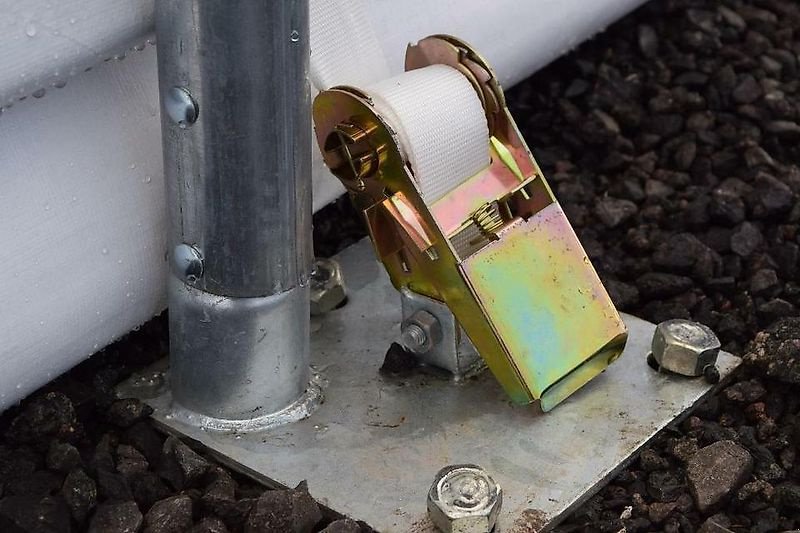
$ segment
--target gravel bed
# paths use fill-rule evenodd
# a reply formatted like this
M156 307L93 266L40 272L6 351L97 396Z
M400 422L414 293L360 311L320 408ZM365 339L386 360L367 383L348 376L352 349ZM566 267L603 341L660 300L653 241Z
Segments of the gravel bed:
M507 96L514 116L619 308L656 322L675 317L693 318L714 328L728 351L745 356L744 366L731 381L684 422L660 434L633 464L559 526L559 531L780 531L800 528L800 314L799 238L800 204L800 104L799 95L800 5L791 0L653 0L588 43L511 90ZM167 354L166 320L163 315L75 368L0 417L0 531L191 532L321 531L341 533L371 531L365 524L342 518L314 501L303 486L288 490L271 490L229 471L174 438L157 433L148 420L149 409L138 401L114 399L112 387L137 369ZM345 198L315 214L315 253L327 257L364 236L364 230Z

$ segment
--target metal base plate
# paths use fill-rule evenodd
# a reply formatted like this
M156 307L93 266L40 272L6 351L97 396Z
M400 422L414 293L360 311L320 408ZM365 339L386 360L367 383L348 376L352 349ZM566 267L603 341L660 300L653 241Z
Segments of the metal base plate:
M349 303L312 324L312 363L328 379L324 403L307 419L259 433L224 433L186 424L173 414L169 391L147 400L155 409L154 418L168 429L196 440L226 462L275 485L294 486L306 479L312 495L328 507L366 522L380 531L434 532L426 514L426 493L437 471L446 464L473 463L483 466L504 490L504 504L497 524L500 532L534 532L549 527L597 491L660 430L683 415L714 388L701 378L691 379L655 372L645 362L655 325L631 316L623 316L630 332L626 351L608 370L546 415L531 406L513 406L488 371L459 383L437 376L421 374L401 379L384 378L377 373L389 345L398 334L401 315L399 296L374 256L369 240L346 249L339 257L349 289ZM717 362L723 381L741 360L722 352Z

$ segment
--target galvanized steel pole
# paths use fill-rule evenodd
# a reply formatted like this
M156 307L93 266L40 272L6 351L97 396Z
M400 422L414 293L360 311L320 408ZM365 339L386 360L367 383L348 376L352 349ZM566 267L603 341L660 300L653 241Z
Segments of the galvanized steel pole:
M170 214L170 264L169 296L171 385L175 401L187 410L220 420L247 420L283 410L301 398L310 380L308 279L311 262L311 149L310 122L308 0L255 1L159 0L155 3L165 176Z

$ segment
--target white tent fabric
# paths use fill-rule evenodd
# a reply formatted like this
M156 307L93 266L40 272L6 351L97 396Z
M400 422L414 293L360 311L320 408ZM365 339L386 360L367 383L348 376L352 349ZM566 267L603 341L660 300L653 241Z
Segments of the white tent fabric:
M0 107L0 177L0 292L3 296L0 315L0 411L154 315L164 307L166 213L164 204L155 47L146 44L152 31L153 0L0 0ZM488 3L481 0L373 0L365 3L364 17L372 27L391 75L401 72L406 43L434 33L449 33L467 40L486 55L507 88L640 4L644 0L497 0ZM316 156L314 174L314 209L318 209L341 193L340 185L325 172Z

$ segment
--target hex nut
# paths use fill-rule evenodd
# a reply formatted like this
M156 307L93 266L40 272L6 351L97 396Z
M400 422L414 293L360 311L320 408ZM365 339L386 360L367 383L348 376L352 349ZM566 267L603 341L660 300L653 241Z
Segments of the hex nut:
M311 315L317 316L327 313L337 308L346 298L346 289L340 265L335 260L316 258L312 272L310 283L310 307Z
M430 312L423 310L418 310L401 323L401 331L405 332L409 330L417 328L421 331L422 335L421 343L403 343L404 347L408 350L414 353L421 354L426 353L442 340L442 328L437 318Z
M701 376L707 366L715 364L721 345L719 340L712 330L703 324L683 319L674 319L662 322L656 327L652 342L652 354L659 367L675 373L690 377Z
M427 505L429 516L436 527L445 533L488 533L494 529L502 504L502 489L481 467L471 464L449 465L438 472L428 493Z

